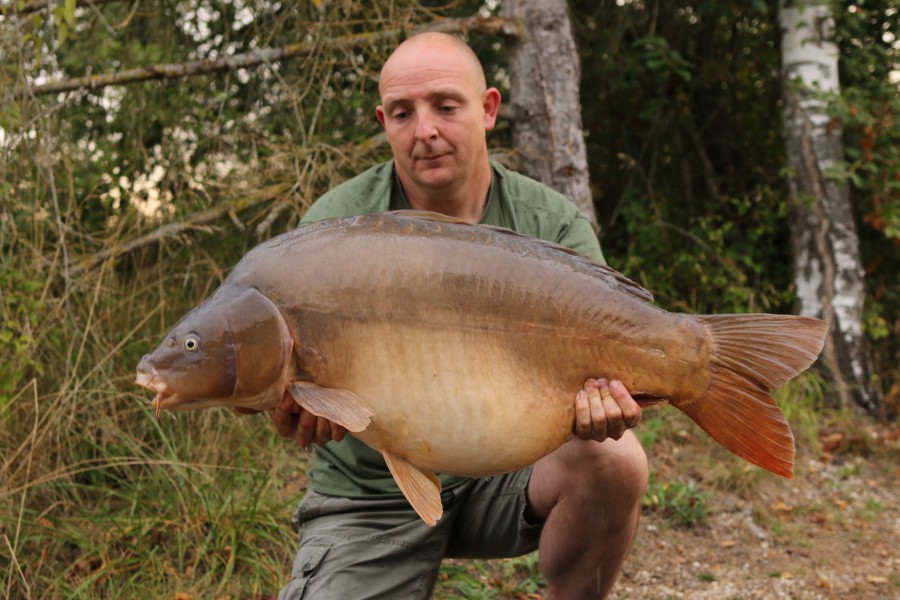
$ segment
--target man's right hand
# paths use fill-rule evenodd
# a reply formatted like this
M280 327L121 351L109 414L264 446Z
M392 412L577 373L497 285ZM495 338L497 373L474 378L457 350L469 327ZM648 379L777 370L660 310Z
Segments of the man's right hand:
M297 404L289 393L285 392L283 399L269 412L277 433L282 437L295 439L302 449L307 449L312 442L321 446L330 441L341 441L346 435L345 428L324 418L318 417ZM237 412L244 414L253 414L261 412L253 409L236 408Z

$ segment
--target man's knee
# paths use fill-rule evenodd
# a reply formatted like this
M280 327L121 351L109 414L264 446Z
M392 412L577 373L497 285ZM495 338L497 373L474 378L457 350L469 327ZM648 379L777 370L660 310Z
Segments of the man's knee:
M639 502L646 488L649 475L647 456L636 436L630 430L619 440L608 440L601 443L574 439L569 444L575 444L571 462L567 461L572 473L579 481L587 483L583 490L588 494L604 497L614 496L625 505L633 505ZM614 490L614 494L609 493Z

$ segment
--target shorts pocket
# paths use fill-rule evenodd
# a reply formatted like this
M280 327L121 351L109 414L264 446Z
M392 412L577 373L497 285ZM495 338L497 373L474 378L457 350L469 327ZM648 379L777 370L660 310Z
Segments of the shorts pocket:
M278 600L301 600L304 596L310 580L315 575L330 549L331 545L315 544L309 544L300 548L294 562L291 580L278 596Z

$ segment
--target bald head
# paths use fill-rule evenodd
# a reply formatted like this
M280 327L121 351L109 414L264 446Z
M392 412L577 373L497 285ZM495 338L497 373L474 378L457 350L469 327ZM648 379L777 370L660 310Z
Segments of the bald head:
M464 42L456 37L448 34L435 32L426 32L412 37L401 43L390 56L383 66L379 82L379 89L383 96L386 83L410 70L435 65L439 63L449 64L460 71L471 83L479 94L487 89L483 67L473 50Z

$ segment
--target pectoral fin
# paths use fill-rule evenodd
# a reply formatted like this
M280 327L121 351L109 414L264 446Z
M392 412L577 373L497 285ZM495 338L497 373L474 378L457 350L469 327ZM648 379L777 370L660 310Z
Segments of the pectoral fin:
M441 498L441 482L434 473L422 470L409 462L404 458L385 450L383 455L389 469L403 494L422 519L430 526L434 526L443 513Z
M326 388L313 383L301 381L294 381L287 386L291 395L298 404L317 416L325 418L344 427L349 431L354 432L362 431L367 428L374 413L368 407L364 399L348 390L333 388Z

